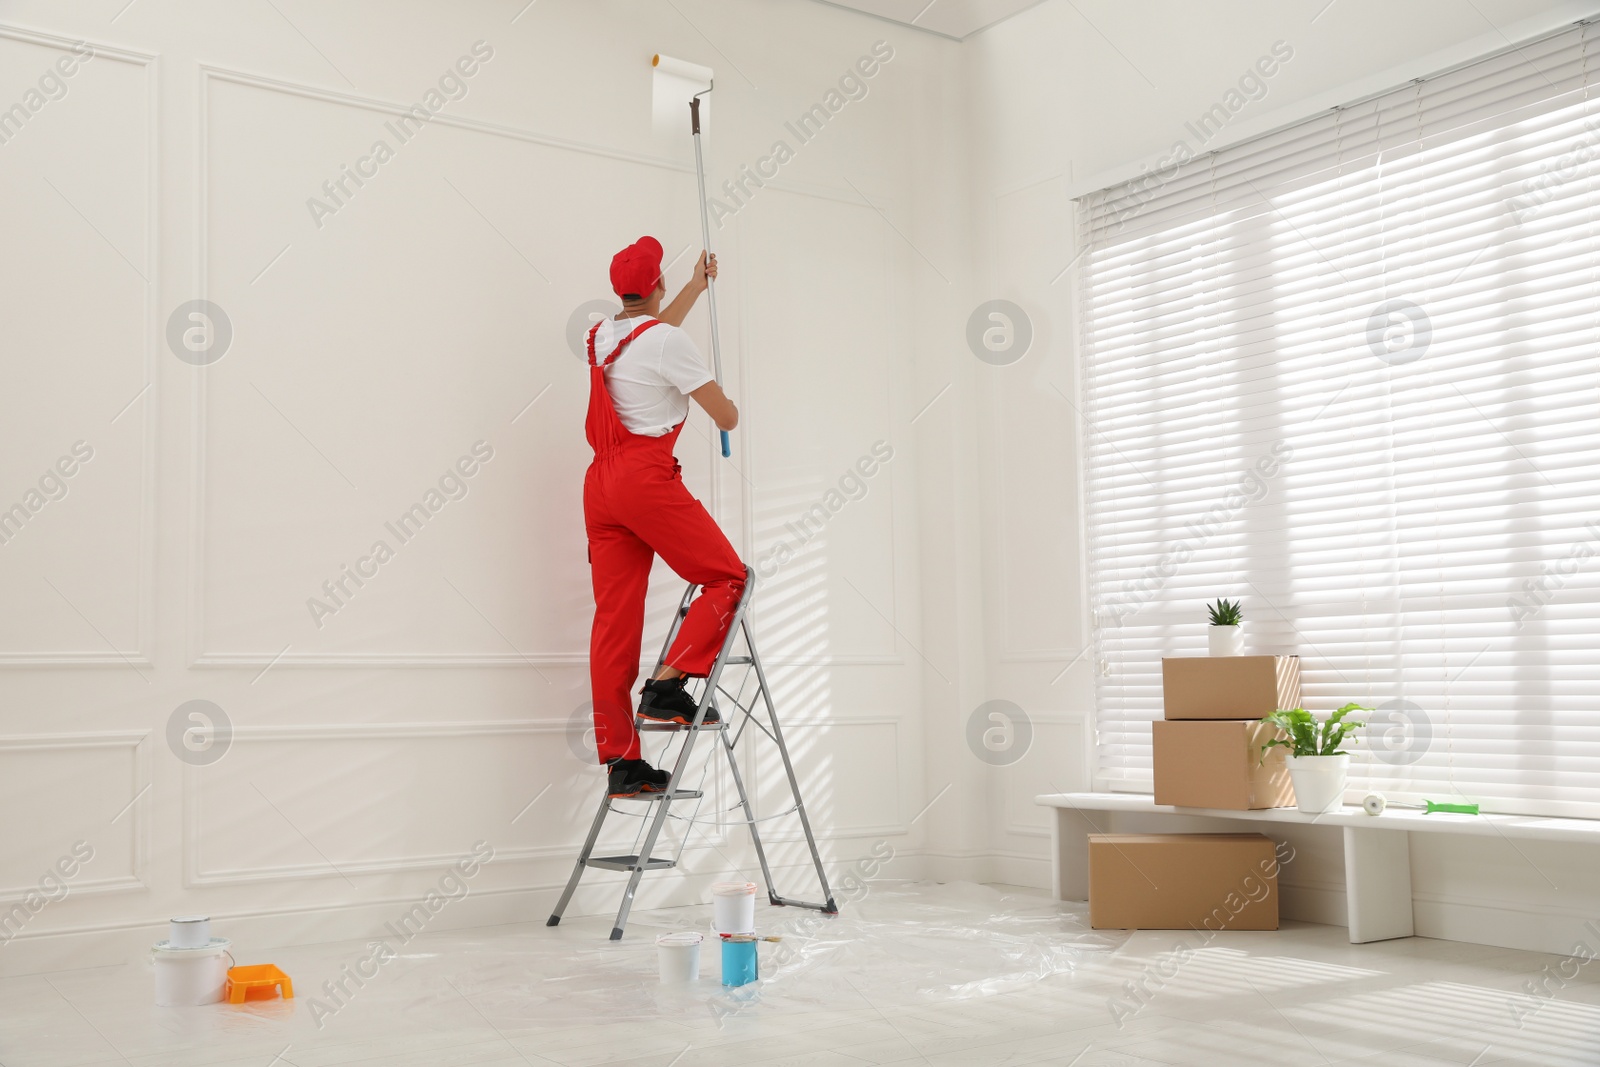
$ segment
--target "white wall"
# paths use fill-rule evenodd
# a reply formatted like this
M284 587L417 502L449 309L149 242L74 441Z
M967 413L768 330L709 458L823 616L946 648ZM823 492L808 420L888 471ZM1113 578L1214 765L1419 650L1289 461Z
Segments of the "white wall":
M975 298L1004 297L1021 305L1034 321L1036 350L1014 366L984 369L979 390L988 696L1012 699L1039 723L1036 751L1014 766L992 771L990 829L997 876L1046 885L1047 819L1028 803L1037 792L1091 787L1089 721L1096 663L1084 615L1077 442L1090 431L1076 415L1074 272L1062 273L1077 253L1070 198L1135 174L1164 157L1181 138L1195 151L1278 126L1594 14L1596 4L1501 0L1464 5L1445 0L1392 3L1364 0L1288 5L1259 0L1207 3L1049 0L964 42L974 138L971 212L974 222ZM1600 851L1412 835L1417 927L1420 934L1569 952L1582 919L1591 918ZM1319 843L1313 833L1307 861L1285 874L1287 913L1334 918L1344 911L1335 838ZM1246 103L1220 137L1202 146L1184 124L1216 102L1279 40L1293 49L1259 99Z
M650 56L658 51L715 67L708 153L714 187L786 139L796 157L718 233L728 385L744 410L731 463L713 456L709 423L696 414L678 449L688 478L751 562L770 554L798 518L881 440L894 456L760 591L756 621L834 876L887 840L897 873L920 874L928 847L977 849L980 811L960 843L954 804L911 822L928 800L924 710L959 703L940 690L966 686L956 625L923 621L950 608L928 575L960 570L947 556L977 550L942 498L950 435L910 424L943 375L925 353L956 347L965 281L961 201L956 43L813 2L563 0L320 4L111 0L75 5L17 0L0 4L0 102L17 102L80 39L97 53L0 148L0 320L6 322L0 492L8 507L80 439L94 455L0 552L0 792L6 819L0 889L19 900L80 840L94 849L65 899L40 908L0 950L0 973L136 956L173 913L209 912L219 931L256 947L377 932L483 839L496 850L467 900L439 913L440 927L547 916L597 802L601 778L568 745L587 695L588 582L580 509L587 374L564 340L570 314L606 295L610 253L648 231L675 253L700 242L689 143L652 133ZM690 849L687 879L647 879L640 906L699 899L706 882L754 867L731 828ZM234 328L227 355L203 368L178 360L163 336L172 309L196 297L220 304ZM174 709L195 698L216 702L236 731L220 763L187 767L167 744ZM481 40L492 52L438 116L404 144L385 125ZM385 528L481 440L494 454L407 545ZM894 55L809 144L785 130L881 40ZM318 626L306 602L381 539L396 554ZM395 154L318 225L306 202L382 138ZM794 832L770 827L790 893L811 897ZM574 912L614 909L619 877L590 872ZM654 642L681 587L662 570L649 619ZM775 768L763 759L753 773L766 796Z

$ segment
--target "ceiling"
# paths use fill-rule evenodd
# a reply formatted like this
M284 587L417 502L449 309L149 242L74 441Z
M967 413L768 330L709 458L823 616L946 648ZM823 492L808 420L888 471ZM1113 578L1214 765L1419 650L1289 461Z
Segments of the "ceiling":
M833 6L849 8L906 25L952 38L960 39L1003 20L1042 1L1038 0L922 0L818 0Z

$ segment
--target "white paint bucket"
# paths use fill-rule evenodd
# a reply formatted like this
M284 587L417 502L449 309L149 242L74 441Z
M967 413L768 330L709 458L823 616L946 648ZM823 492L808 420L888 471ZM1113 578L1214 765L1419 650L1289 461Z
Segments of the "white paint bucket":
M209 916L174 917L169 922L169 936L168 943L171 948L182 949L203 948L208 946L211 940Z
M158 942L152 949L155 978L156 1005L163 1007L197 1006L222 1001L231 957L229 953L230 940L212 937L207 945L195 948L174 947L167 941Z
M715 883L711 888L714 909L713 926L718 934L755 934L754 920L756 884L747 882L743 883Z
M665 984L678 984L697 981L699 977L700 951L704 935L692 932L679 932L656 937L660 981Z

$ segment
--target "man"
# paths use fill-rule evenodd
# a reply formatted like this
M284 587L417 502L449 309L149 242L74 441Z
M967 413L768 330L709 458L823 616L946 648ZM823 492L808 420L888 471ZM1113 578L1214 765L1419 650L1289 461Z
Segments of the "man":
M673 448L694 399L721 430L734 430L739 416L680 325L716 273L716 260L703 252L690 282L664 310L661 243L646 235L613 257L609 276L624 310L589 330L590 395L585 431L595 455L584 480L584 510L596 610L591 635L591 683L598 755L609 768L608 794L616 798L664 790L671 776L642 760L630 695L639 663L648 577L656 554L684 579L702 586L655 678L644 684L638 716L660 722L691 723L697 704L684 689L686 678L708 675L745 585L746 568L712 518L684 486ZM717 714L708 708L704 722L717 722Z

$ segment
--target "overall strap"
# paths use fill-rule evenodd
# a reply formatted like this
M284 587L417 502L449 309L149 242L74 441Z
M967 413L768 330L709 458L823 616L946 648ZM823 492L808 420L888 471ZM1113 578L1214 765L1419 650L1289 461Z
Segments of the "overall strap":
M656 319L650 319L632 330L603 361L597 362L595 343L596 336L601 323L596 323L588 333L587 344L587 360L592 367L604 367L613 362L630 343L650 328L662 324Z

